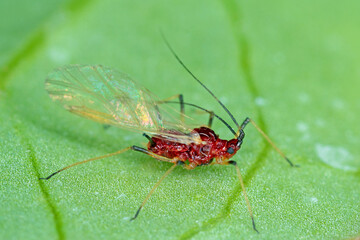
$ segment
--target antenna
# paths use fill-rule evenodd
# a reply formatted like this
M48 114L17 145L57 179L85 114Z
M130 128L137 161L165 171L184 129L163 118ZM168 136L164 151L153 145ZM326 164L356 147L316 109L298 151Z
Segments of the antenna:
M228 123L223 119L219 116L213 112L212 113L214 114L214 118L215 117L223 123L235 136L238 135ZM204 111L208 113L210 113L212 112L204 108L194 104L190 103L183 102L184 105L186 105L194 107ZM166 101L166 103L174 103L179 104L179 102L173 101Z
M205 86L187 67L178 56L173 49L162 32L161 33L162 37L167 46L177 60L184 68L193 78L195 80L205 89L209 92L212 96L222 107L228 114L231 118L237 127L238 128L240 127L238 123L234 117L221 101L214 95L212 91Z

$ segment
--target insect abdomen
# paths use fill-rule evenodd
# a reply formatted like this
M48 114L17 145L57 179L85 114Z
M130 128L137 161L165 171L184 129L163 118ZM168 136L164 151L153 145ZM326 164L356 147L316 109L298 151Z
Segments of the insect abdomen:
M158 155L159 155L172 159L176 158L182 161L184 161L189 160L190 156L189 155L189 146L185 144L174 142L172 142L155 137L152 137L152 142L149 142L148 146L148 150Z
M211 153L218 138L214 132L211 129L204 127L194 129L195 132L199 133L202 141L204 141L204 144L191 143L187 145L182 143L174 142L166 140L156 136L152 137L152 142L149 142L148 146L148 150L156 154L172 159L176 158L179 160L184 161L188 160L190 164L191 163L195 163L195 165L201 165L208 164L215 156Z

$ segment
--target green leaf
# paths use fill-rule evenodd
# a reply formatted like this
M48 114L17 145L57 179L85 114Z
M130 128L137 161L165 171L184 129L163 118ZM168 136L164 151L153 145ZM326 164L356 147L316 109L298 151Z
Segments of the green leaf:
M72 1L42 1L35 6L22 0L15 4L5 0L1 3L0 80L0 175L0 239L274 239L341 239L360 236L360 148L360 128L358 122L360 81L358 68L360 57L359 2L347 0L340 5L337 1L203 1ZM160 28L186 64L224 103L240 122L248 116L253 118L260 126L299 168L292 168L278 155L250 124L246 129L246 137L242 149L234 158L238 163L244 178L259 234L252 229L251 221L234 167L228 166L208 166L189 171L179 168L169 175L152 196L135 221L129 221L153 186L171 165L134 152L127 152L115 157L78 166L58 174L47 182L38 179L74 162L113 152L132 145L144 145L147 141L139 134L116 128L105 129L97 123L72 115L51 101L44 89L44 79L53 68L74 63L107 65L123 70L162 99L183 92L186 101L215 111L230 123L230 119L210 95L187 74L171 55L161 39ZM223 139L232 137L225 126L216 120L213 128ZM207 122L207 116L187 108L186 113Z

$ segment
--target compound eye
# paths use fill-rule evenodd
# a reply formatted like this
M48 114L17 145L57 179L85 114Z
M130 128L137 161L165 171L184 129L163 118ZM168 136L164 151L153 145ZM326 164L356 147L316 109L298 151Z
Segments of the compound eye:
M230 146L227 150L227 151L229 154L233 154L234 153L234 149L231 147Z

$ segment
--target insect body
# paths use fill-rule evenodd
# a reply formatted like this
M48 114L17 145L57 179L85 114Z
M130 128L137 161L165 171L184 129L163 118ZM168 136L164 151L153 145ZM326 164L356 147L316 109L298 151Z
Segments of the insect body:
M215 158L216 163L220 164L231 158L240 148L242 142L237 139L233 139L228 141L220 139L215 133L214 131L207 127L201 127L193 129L193 133L199 134L200 138L203 143L198 144L194 143L186 144L175 142L168 141L160 138L155 135L148 144L148 150L156 154L172 159L177 159L182 162L189 161L189 165L185 168L192 169L198 166L210 164Z
M164 100L160 100L148 90L134 81L128 76L113 69L99 65L71 65L60 68L49 74L45 84L46 89L53 100L58 101L70 112L101 123L129 129L142 133L149 141L147 147L131 146L110 154L77 162L61 169L42 179L49 179L60 172L80 164L113 156L131 150L144 153L152 157L165 162L174 163L171 167L155 185L140 206L132 220L136 218L142 208L155 190L165 178L178 164L187 169L192 169L198 166L211 164L230 165L235 166L251 218L254 230L257 231L249 201L247 197L240 171L235 161L230 160L237 152L241 146L245 135L244 130L248 123L252 123L255 127L285 160L292 166L293 165L256 124L250 118L246 118L240 126L231 113L205 85L196 78L178 57L169 45L167 45L180 63L191 75L199 83L209 92L228 114L236 126L236 131L218 115L197 105L184 102L181 94ZM191 119L183 113L186 105L205 111L210 115L208 126L189 127L185 122ZM210 127L214 118L220 120L234 135L234 139L228 140L221 140ZM168 105L175 103L180 105L180 114ZM171 101L176 98L180 100L177 102ZM173 115L179 115L178 119Z

